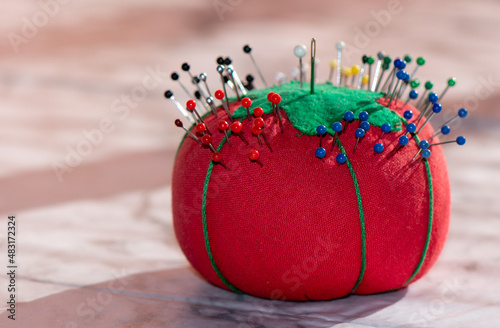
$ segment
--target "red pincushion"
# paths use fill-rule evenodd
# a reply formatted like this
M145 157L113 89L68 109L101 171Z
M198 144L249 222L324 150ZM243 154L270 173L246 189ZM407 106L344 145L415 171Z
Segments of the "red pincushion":
M401 288L423 276L435 262L444 244L448 228L450 211L450 192L445 158L440 146L433 146L430 160L418 160L411 164L411 160L420 148L414 139L391 158L390 154L403 132L391 132L380 137L381 129L373 125L352 154L355 142L354 132L360 121L353 121L339 139L349 159L347 164L338 164L334 157L340 152L338 146L330 153L332 138L329 134L322 140L328 154L322 161L313 155L320 141L318 136L297 136L298 130L293 127L283 111L284 134L280 133L275 115L264 115L265 125L264 134L269 139L274 152L270 152L266 146L260 147L251 132L252 124L245 120L243 124L244 137L251 143L248 147L235 135L230 136L231 148L226 142L220 150L224 162L232 171L211 162L211 151L189 137L185 138L178 151L173 174L173 214L175 231L183 252L196 270L210 282L220 287L266 298L289 300L327 300L353 294L370 294ZM211 114L204 120L213 135L213 144L216 149L225 135L217 129L218 120ZM258 149L263 167L248 159L250 149ZM427 139L432 133L432 127L428 123L419 134L420 139ZM375 154L372 146L382 140L386 148L382 154ZM404 109L411 109L416 117L419 112L409 104ZM233 111L240 103L230 106Z

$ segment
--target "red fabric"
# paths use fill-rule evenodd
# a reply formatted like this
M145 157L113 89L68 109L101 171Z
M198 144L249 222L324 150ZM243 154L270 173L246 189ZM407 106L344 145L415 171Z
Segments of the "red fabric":
M323 162L313 155L319 144L319 136L298 136L282 111L285 133L281 135L276 117L265 115L265 133L273 149L273 153L264 145L260 147L255 136L251 134L251 122L243 121L244 136L252 145L247 146L236 136L230 136L232 147L224 145L221 152L224 162L233 171L228 171L220 165L214 165L208 189L206 212L210 244L216 265L229 282L246 293L260 297L291 300L323 300L341 297L350 293L359 276L361 267L361 231L357 199L352 178L347 164L340 165L334 160L339 150L330 151L332 136L324 137L323 144L328 153ZM419 148L414 140L391 158L387 158L402 132L385 134L381 140L386 148L382 154L374 154L373 147L382 132L379 128L371 127L353 155L355 139L354 132L359 123L355 120L340 137L357 176L363 204L366 234L366 271L356 293L367 294L385 291L402 286L415 270L421 258L427 234L429 215L428 185L425 167L422 161L412 166L407 165ZM175 163L173 181L173 210L175 231L183 252L196 270L213 284L227 289L213 269L208 257L203 234L202 217L202 193L211 154L210 150L188 137L180 148ZM445 159L440 146L435 146L429 161L433 175L434 213L432 237L426 259L417 278L426 273L435 261L443 246L448 228L450 195ZM224 135L217 130L218 120L211 114L205 121L213 134L213 143L216 149ZM247 158L251 149L259 150L262 167ZM430 124L420 132L421 139L430 136L431 130Z

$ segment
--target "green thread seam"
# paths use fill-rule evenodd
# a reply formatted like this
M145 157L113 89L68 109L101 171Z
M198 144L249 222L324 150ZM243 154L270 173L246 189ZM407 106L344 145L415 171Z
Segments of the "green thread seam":
M336 138L336 142L338 146L341 151L346 157L347 161L347 165L350 171L351 176L353 180L354 185L357 198L358 207L360 220L361 231L362 251L362 257L360 273L358 278L351 292L354 293L363 279L366 268L366 234L363 208L361 194L355 172L347 155L345 150L340 141L339 138Z
M431 172L429 164L427 159L424 159L428 181L429 187L429 220L426 241L422 255L420 260L416 268L408 280L404 283L402 287L406 287L413 279L417 275L421 268L424 262L427 255L428 249L430 242L433 223L433 185ZM420 140L416 134L415 137L417 143L420 143Z
M214 270L223 283L234 292L242 294L244 293L241 290L231 284L222 274L217 266L213 257L209 240L207 224L206 211L206 199L211 173L214 165L211 159L204 184L202 203L202 217L204 238L208 256L212 266ZM225 137L218 146L217 151L219 152L226 140ZM228 137L230 134L228 132Z

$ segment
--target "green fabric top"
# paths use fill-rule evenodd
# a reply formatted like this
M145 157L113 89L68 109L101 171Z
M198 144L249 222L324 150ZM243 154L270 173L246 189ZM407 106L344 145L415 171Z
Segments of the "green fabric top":
M366 111L370 115L368 121L371 125L379 127L385 123L391 124L393 132L401 130L401 117L395 112L379 104L376 100L385 94L362 90L352 89L344 87L339 88L328 82L315 85L314 94L310 94L310 88L306 83L301 90L299 82L294 81L277 86L248 92L247 96L252 99L251 114L254 107L261 107L267 115L272 113L272 105L267 99L268 92L278 93L283 98L279 105L286 113L293 126L305 135L317 135L316 129L318 125L325 125L329 134L333 135L332 123L341 122L346 111L352 111L355 115L355 120L358 120L358 116L361 111ZM233 114L233 118L247 118L246 109L240 105Z

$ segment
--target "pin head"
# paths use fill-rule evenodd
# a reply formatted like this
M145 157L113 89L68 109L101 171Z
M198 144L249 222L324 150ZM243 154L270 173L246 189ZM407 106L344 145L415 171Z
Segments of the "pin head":
M408 137L407 137L404 135L400 137L398 141L401 146L403 146L407 145L409 141Z
M280 103L281 101L281 97L280 95L275 93L272 97L271 102L276 105Z
M458 113L459 117L464 118L468 115L468 113L466 109L464 108L460 108L462 109L459 109Z
M335 69L337 66L337 60L333 59L332 58L329 62L329 66L331 69Z
M396 73L396 77L400 80L401 80L405 79L406 75L406 72L402 70L401 70Z
M462 136L458 136L460 137L457 137L456 141L459 146L460 144L460 146L465 144L466 142L466 138Z
M383 70L388 70L390 68L390 64L389 63L385 63L385 61L382 66Z
M219 57L216 59L216 63L219 65L224 65L224 59L223 57Z
M181 67L183 71L189 71L190 69L190 65L187 63L183 63Z
M198 133L202 133L206 131L206 125L203 123L198 123L196 126L196 130Z
M220 162L222 158L221 154L218 152L214 152L211 157L214 162Z
M225 93L221 90L216 90L214 94L216 99L220 100L224 98L225 97Z
M456 85L456 78L452 77L453 78L448 79L447 83L449 87L452 87Z
M367 59L367 63L370 65L374 64L374 60L375 61L373 57L371 56L370 55Z
M250 53L252 51L252 47L251 49L250 44L249 46L248 44L244 46L243 49L244 53Z
M193 100L188 100L186 103L186 107L189 111L193 111L196 107L196 102Z
M416 61L417 65L422 66L425 64L425 59L422 57L418 57Z
M250 98L246 97L242 99L242 106L248 108L251 106L252 102Z
M275 94L274 92L269 92L271 93L268 93L267 97L268 101L272 102L272 99Z
M249 74L246 76L246 81L249 83L251 83L255 80L254 79L253 75Z
M384 58L384 53L381 51L380 50L377 54L377 57L379 60L383 60Z
M432 92L431 92L428 97L429 102L434 103L436 103L438 100L439 99L437 94Z
M409 55L405 55L404 57L404 61L407 63L411 63L412 59L413 58Z
M351 111L346 111L344 115L344 120L346 120L348 122L352 121L354 118L354 113Z
M381 130L385 133L389 133L390 132L392 127L391 126L389 123L385 123L381 126Z
M254 125L252 128L252 134L256 135L260 135L262 132L262 128L258 126Z
M381 153L384 149L384 147L382 143L376 143L374 146L374 151L377 153Z
M433 84L431 81L427 81L424 86L426 88L424 89L430 90L432 89L434 85Z
M201 94L197 89L194 94L195 96L195 98L199 99L197 100L201 99Z
M407 131L407 132L412 133L414 133L415 132L417 128L416 124L412 123L409 123L409 125L408 123L406 127Z
M183 127L183 124L181 120L180 119L176 119L175 122L174 122L177 127Z
M263 116L264 112L262 108L260 107L255 107L253 111L253 115L257 117L259 117Z
M411 88L414 89L419 87L420 85L420 81L419 79L415 79L411 81L410 84Z
M261 128L264 126L264 120L260 117L259 117L255 119L254 122L254 126Z
M173 92L171 90L167 90L164 94L165 97L169 99L173 97Z
M442 109L442 105L438 103L435 103L432 108L432 111L435 113L440 113Z
M364 55L362 57L362 63L365 64L366 64L368 60L368 56Z
M218 66L217 67L217 72L219 72L222 76L222 74L224 71L224 66L220 65Z
M398 58L397 57L394 61L394 66L399 69L404 69L406 67L406 63L402 60Z
M431 155L431 150L427 149L426 149L422 151L422 157L426 159L430 157Z
M251 150L249 154L249 159L253 161L256 161L260 156L259 152L256 150Z
M425 149L429 148L429 142L425 140L423 140L419 142L419 146L421 149Z
M326 154L326 152L325 148L321 147L318 147L315 151L315 156L319 158L324 158Z
M323 135L325 134L327 130L325 126L324 125L320 125L318 126L317 126L316 130L319 135Z
M231 127L231 131L234 133L238 133L242 130L242 126L241 122L237 121L236 121L232 123Z
M418 98L418 92L415 90L411 90L409 94L410 99L414 99Z
M369 114L365 111L361 111L363 112L360 112L358 116L360 121L367 121L369 117Z
M224 131L228 130L229 126L228 122L224 120L221 120L218 124L218 128L223 131Z
M332 128L334 131L338 133L342 131L343 127L341 123L339 122L335 122L334 124L333 122Z
M202 143L206 145L210 145L212 141L212 137L210 135L206 134L201 138Z
M307 53L307 49L305 45L297 45L294 49L294 55L299 58L300 58L304 57Z
M385 56L383 60L384 64L385 64L389 65L392 61L391 57L387 56L386 57Z
M171 79L175 81L179 79L179 77L178 73L174 72L171 74Z
M224 64L227 65L231 65L232 63L232 59L231 61L230 57L228 57L224 59Z
M404 118L408 120L412 118L413 116L413 114L411 110L406 110L404 113Z
M351 68L351 72L354 76L355 75L359 74L360 70L360 66L358 65L353 65Z
M345 42L341 41L336 44L336 48L338 51L342 51L345 47Z
M365 130L361 128L358 128L357 130L356 128L355 135L357 138L361 138L364 137L365 133Z
M207 104L209 104L209 105L213 103L214 99L213 101L213 97L208 97L206 100Z
M364 131L368 131L370 128L370 123L366 121L362 121L360 124L360 128L364 130Z
M336 157L336 161L340 164L344 164L347 160L346 154L345 156L343 153L339 153Z
M446 125L441 127L441 132L443 135L447 135L451 132L451 128L448 126Z

